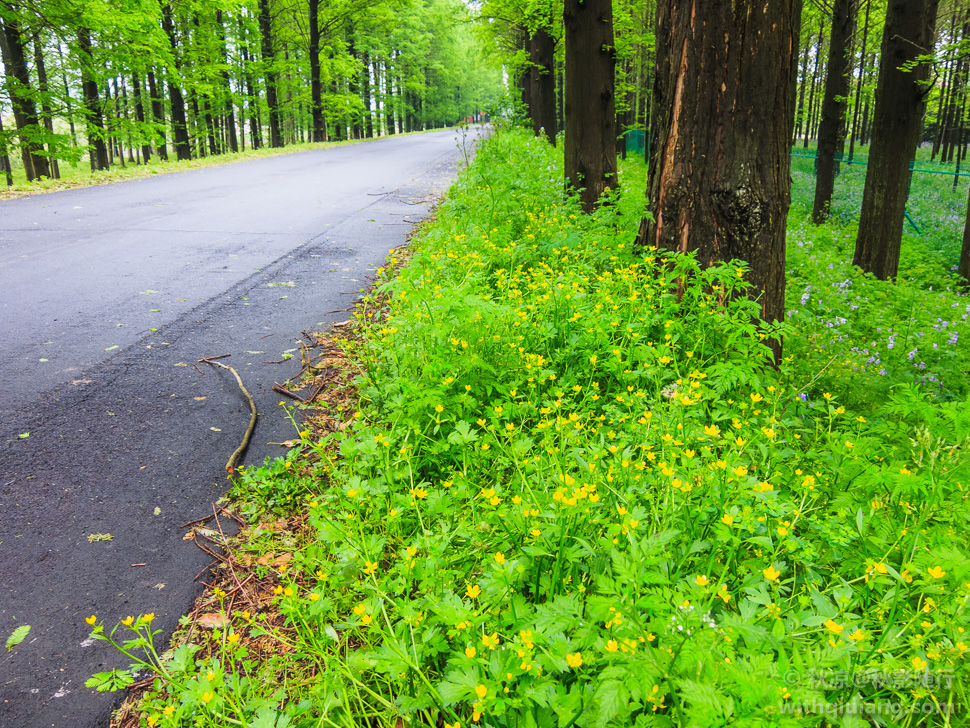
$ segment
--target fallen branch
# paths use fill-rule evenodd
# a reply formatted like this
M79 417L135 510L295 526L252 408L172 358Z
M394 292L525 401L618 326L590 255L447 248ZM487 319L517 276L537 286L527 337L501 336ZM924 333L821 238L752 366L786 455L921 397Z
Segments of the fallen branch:
M227 354L210 357L205 357L198 360L199 363L211 363L216 360L228 357L232 355L227 353ZM218 366L226 366L221 364Z
M251 416L249 424L244 434L242 441L229 458L225 467L227 473L233 474L235 469L237 460L246 450L255 427L258 415L255 401L244 385L237 371L232 367L214 360L228 355L223 355L219 357L212 357L200 359L199 362L208 363L225 369L232 373L235 378L240 389L247 400L251 411Z
M307 404L307 400L287 390L277 383L271 389L276 392L292 399L302 404Z

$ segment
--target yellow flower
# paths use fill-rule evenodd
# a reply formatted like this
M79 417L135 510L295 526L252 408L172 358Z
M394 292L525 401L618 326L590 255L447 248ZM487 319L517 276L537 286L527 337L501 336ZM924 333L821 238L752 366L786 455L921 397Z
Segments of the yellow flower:
M724 524L730 526L734 523L734 517L730 514L726 514L720 519Z
M569 666L573 668L579 668L583 663L582 654L578 652L576 653L571 653L566 655L566 661Z
M472 646L468 646L465 651L466 657L470 658L474 658L477 653L476 647Z
M169 717L174 714L175 708L171 705L167 705L163 710L162 712L164 715Z
M364 574L373 574L376 572L378 565L376 562L365 561L365 565Z
M615 640L610 640L605 644L605 649L609 652L615 652L619 649L618 644Z
M849 635L849 639L857 642L865 639L866 637L865 633L860 629L858 629Z
M487 687L480 684L475 688L475 692L477 696L481 699L485 698L487 694Z
M153 620L155 616L154 613L150 613L143 615L142 619L145 623L149 623Z
M885 574L889 572L886 565L880 562L874 565L875 570L880 574Z
M757 403L762 401L763 400L763 396L757 393L753 393L749 395L749 396L753 403Z
M504 565L506 562L506 558L504 554L498 551L494 556L494 560L500 565Z
M929 569L928 570L929 575L935 579L939 579L945 576L946 572L942 570L938 565Z
M474 585L468 585L466 588L466 595L471 598L477 598L481 593L481 588L476 584Z
M361 617L362 622L365 626L368 625L372 622L372 618L371 615L366 614Z
M831 619L830 619L825 622L825 625L829 632L837 635L842 633L844 629L844 625L840 625L835 622Z
M85 622L90 625L94 625L97 620L97 616L92 614L90 617L85 618Z
M776 580L780 577L781 573L777 570L772 565L767 568L763 570L764 577L770 581Z
M720 429L714 425L708 425L710 426L705 426L704 430L705 434L711 437L716 437L720 434Z
M417 499L423 499L427 497L428 493L427 489L421 488L413 488L409 490L411 496Z
M202 696L202 701L207 704L213 699L214 695L212 692L204 692Z
M354 606L352 611L355 615L360 616L366 614L366 608L364 604L359 604Z
M438 414L439 413L443 412L444 408L442 405L439 404L435 406L435 410Z
M708 585L709 581L708 577L704 575L699 575L694 580L695 584L702 587Z
M918 657L914 657L911 662L911 663L916 670L923 670L927 668L928 664L927 662Z
M230 644L234 644L238 642L240 640L240 636L238 634L234 633L227 638L227 640Z
M131 626L134 620L134 616L127 616L125 619L121 620L121 623L126 626Z

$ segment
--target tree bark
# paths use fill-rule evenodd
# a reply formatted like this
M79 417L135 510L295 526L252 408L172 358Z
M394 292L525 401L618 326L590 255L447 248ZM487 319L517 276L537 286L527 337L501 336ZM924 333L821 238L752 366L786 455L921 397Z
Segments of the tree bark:
M853 117L848 158L849 163L853 161L856 140L859 130L858 124L860 115L860 104L862 87L865 85L867 49L869 23L872 0L865 0L866 6L860 57L859 66L859 70L855 93L855 100L853 108Z
M239 147L236 130L233 94L229 69L229 60L226 43L226 36L222 10L216 9L216 22L223 66L222 74L223 88L226 96L224 105L225 123L229 149L233 152L239 152Z
M4 133L2 121L2 114L0 114L0 172L4 172L7 186L13 186L12 168L8 152L6 137Z
M173 143L178 161L191 159L191 151L184 99L180 88L177 82L177 76L181 71L177 38L175 32L171 6L167 3L162 5L162 27L168 37L173 57L173 68L167 70L167 76L173 133Z
M662 0L658 7L656 96L657 136L652 149L647 196L651 215L641 223L638 246L694 254L704 267L739 258L749 264L750 295L760 303L762 320L773 322L784 318L786 218L790 202L790 76L796 48L792 25L793 0L765 5L749 0L727 3L699 3L694 0ZM772 346L780 357L781 341Z
M157 126L157 132L159 136L159 143L156 148L156 152L161 160L168 161L167 146L167 138L165 130L165 111L164 100L161 95L155 78L154 71L149 70L147 76L149 84L149 92L151 99L152 116L154 121Z
M146 120L150 114L150 110L147 109L142 92L140 78L138 72L133 72L132 79L133 92L135 100L135 111L136 121L142 126L139 131L140 135L144 135L146 130L145 128ZM141 146L141 151L143 163L147 164L150 160L152 155L152 148L150 143L148 143L148 137L143 137L144 140Z
M27 180L31 181L50 175L49 165L44 153L43 144L38 140L43 137L42 126L38 117L31 87L30 73L27 66L25 52L19 24L16 20L4 20L0 17L0 55L2 55L6 80L6 87L9 95L20 140L21 152Z
M606 190L618 188L616 150L616 122L614 80L615 56L612 8L612 0L566 0L564 11L565 65L565 138L564 145L566 187L579 190L583 211L591 213Z
M543 135L555 146L556 140L556 106L554 65L555 59L555 42L547 29L541 28L534 33L530 44L532 120L533 130L537 137Z
M320 57L319 0L309 0L309 52L311 95L311 142L327 142L326 124L322 101L322 87Z
M259 0L259 22L261 33L261 48L265 70L267 102L269 109L270 147L277 148L284 146L282 134L282 111L278 100L279 76L275 69L275 56L269 0Z
M909 167L917 146L928 92L924 82L929 78L930 63L916 61L919 56L933 53L938 0L890 0L887 9L873 119L873 135L853 263L882 280L895 279L897 274L904 216L909 184ZM913 67L900 70L907 63Z
M53 124L54 116L50 101L51 96L43 53L40 34L34 36L34 52L35 64L38 80L38 88L40 92L43 121L48 137L47 147L51 176L56 179L60 179L59 167L56 152L56 139Z
M832 18L825 89L822 103L817 152L815 196L812 217L814 224L820 224L828 218L835 178L838 169L836 159L840 133L846 118L847 99L849 92L849 73L851 65L851 55L849 51L849 40L854 33L857 4L855 0L834 0L832 8Z
M92 171L108 169L110 165L106 143L104 124L97 80L93 75L90 34L88 29L80 28L77 32L79 57L81 61L82 93L84 100L88 145L91 149L89 156Z

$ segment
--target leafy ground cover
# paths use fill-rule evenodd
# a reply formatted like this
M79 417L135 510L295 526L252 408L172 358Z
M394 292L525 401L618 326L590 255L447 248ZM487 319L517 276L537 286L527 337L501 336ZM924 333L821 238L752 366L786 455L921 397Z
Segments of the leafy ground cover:
M227 619L199 646L178 646L143 704L142 725L465 726L961 725L966 718L970 572L967 551L970 415L966 393L968 304L944 269L913 267L912 279L893 286L860 276L847 264L852 224L811 228L799 203L792 210L786 360L775 370L751 304L743 298L740 264L701 271L689 257L636 256L630 246L644 205L642 163L623 168L624 194L590 218L562 194L558 152L521 131L503 131L483 145L401 267L394 258L341 347L362 367L349 425L306 430L288 459L244 473L234 488L251 523L303 510L298 538L265 546L253 573L271 590L255 612L232 610L225 590L210 597ZM150 617L129 619L130 654L151 644ZM269 640L277 647L269 667L253 664L252 643Z

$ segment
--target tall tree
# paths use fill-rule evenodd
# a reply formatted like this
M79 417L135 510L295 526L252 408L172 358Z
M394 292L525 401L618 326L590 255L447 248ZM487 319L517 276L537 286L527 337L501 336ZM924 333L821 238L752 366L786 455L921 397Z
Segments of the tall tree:
M37 114L31 82L19 20L12 7L8 15L0 14L0 52L2 56L5 74L5 86L10 98L18 133L21 138L22 157L25 171L28 181L49 176L50 172L48 162L44 152L42 140L45 134Z
M168 82L169 96L173 134L173 142L177 159L182 160L191 159L191 149L188 131L184 98L178 82L181 70L180 51L173 18L172 6L165 2L162 6L162 27L169 41L172 57L172 67L168 69L166 75Z
M818 137L815 196L812 217L814 223L819 224L825 221L828 217L838 166L836 155L840 153L839 142L846 119L847 99L849 91L849 74L852 57L849 42L854 32L858 5L857 0L834 0L832 4L832 17L827 70Z
M272 18L270 10L269 0L259 0L259 21L261 36L261 48L265 72L267 104L269 109L270 146L275 148L284 146L282 134L282 111L279 100L279 75L275 65L276 59L274 44Z
M530 56L530 78L531 88L530 97L532 105L531 115L533 130L536 136L544 135L554 146L556 142L556 105L554 63L555 59L555 40L546 27L540 27L533 32L529 42Z
M692 0L662 0L658 3L656 96L657 104L657 138L652 149L647 196L651 215L641 223L638 246L694 254L704 267L737 258L747 262L751 296L760 302L762 319L776 322L784 317L786 219L790 200L790 76L796 45L792 28L793 0L770 3L742 0L732 3L697 3ZM780 354L780 342L775 342L776 356Z
M579 190L584 211L591 213L606 190L618 188L616 154L615 65L612 0L565 0L564 10L565 70L564 108L565 128L564 151L566 185Z
M92 44L89 28L82 27L77 30L77 47L81 65L82 87L89 151L91 171L108 169L110 165L103 114L92 52Z
M935 25L939 0L889 0L882 43L880 65L873 118L873 133L853 263L882 280L896 279L906 203L909 185L909 167L918 143L928 90L926 86L935 37Z

